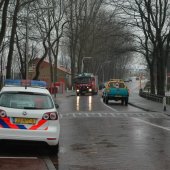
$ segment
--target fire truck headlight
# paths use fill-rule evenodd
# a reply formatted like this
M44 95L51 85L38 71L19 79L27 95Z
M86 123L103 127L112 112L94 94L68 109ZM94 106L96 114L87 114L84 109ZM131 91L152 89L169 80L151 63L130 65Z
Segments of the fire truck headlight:
M93 91L91 90L93 89L89 89L89 92Z
M79 89L75 90L78 92L79 92Z

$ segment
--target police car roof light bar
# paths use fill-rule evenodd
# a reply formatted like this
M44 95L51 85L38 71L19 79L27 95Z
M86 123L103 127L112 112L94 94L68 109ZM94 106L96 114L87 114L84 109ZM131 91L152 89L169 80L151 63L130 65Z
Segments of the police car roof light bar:
M5 86L21 86L25 87L23 86L28 87L41 87L46 88L47 87L47 83L45 81L31 80L20 80L6 79L4 83L5 83Z

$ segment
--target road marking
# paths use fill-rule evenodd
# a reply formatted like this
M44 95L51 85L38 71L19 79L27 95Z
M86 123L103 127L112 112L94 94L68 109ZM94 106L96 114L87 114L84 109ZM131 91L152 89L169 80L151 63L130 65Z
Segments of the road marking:
M118 110L114 109L106 104L102 101L102 97L100 100L105 106L109 108L115 112L118 112Z
M110 113L110 114L112 117L116 117L114 113Z
M133 119L137 120L152 126L163 129L169 131L170 131L170 126L169 128L165 127L155 124L154 124L150 122L148 122L144 120L138 118L134 118L133 116Z
M102 114L100 113L98 113L99 117L102 117Z
M87 113L85 113L88 118L89 116L89 114Z
M65 119L63 118L75 118L92 117L119 117L123 118L124 116L124 118L133 117L139 117L156 118L168 118L169 120L169 117L165 115L160 113L156 113L154 114L150 112L140 112L142 113L138 112L88 112L90 113L84 112L75 112L71 113L66 113L61 115L63 116L59 118Z

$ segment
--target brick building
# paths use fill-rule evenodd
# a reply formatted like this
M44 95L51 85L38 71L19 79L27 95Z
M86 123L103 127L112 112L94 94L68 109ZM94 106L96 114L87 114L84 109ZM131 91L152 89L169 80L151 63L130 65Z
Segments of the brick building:
M61 82L65 84L65 88L67 88L71 89L71 71L67 69L62 66L61 66L57 68L57 82ZM40 71L39 80L42 80L47 82L48 86L51 86L51 80L50 67L50 63L46 61L43 61L40 66ZM34 59L30 65L29 64L28 73L28 79L33 79L34 75L35 77L35 72L36 64L38 63L39 59Z

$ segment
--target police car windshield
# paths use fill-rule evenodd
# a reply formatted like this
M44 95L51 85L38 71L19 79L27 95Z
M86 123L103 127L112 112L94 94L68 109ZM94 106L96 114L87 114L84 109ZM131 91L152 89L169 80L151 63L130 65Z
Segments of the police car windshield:
M2 92L0 96L0 106L11 108L22 109L49 109L54 107L53 103L51 99L48 95L44 94L24 92Z

